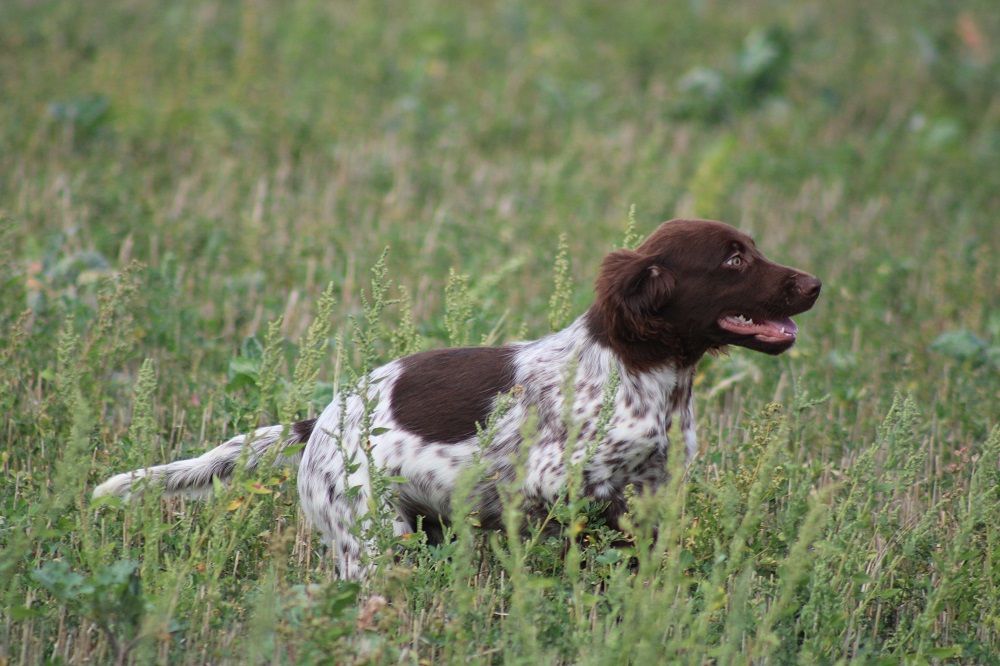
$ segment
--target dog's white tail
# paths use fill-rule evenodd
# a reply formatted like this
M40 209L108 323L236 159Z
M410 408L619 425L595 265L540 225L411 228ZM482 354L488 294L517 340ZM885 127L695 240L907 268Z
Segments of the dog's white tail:
M233 475L245 449L247 471L255 469L269 449L277 443L281 447L275 459L275 464L288 465L296 463L301 457L301 450L286 456L281 453L287 446L307 442L315 424L315 418L293 424L288 436L282 439L283 426L279 425L259 428L251 435L239 435L198 457L115 475L94 489L93 496L115 495L127 498L131 495L138 481L147 478L149 483L162 484L165 495L204 496L212 491L214 477L225 482Z

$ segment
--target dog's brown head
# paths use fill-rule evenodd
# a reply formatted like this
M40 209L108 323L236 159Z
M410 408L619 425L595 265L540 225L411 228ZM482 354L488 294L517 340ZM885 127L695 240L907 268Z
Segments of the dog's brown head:
M750 237L723 223L703 220L674 220L664 223L636 249L614 251L605 258L596 285L597 299L587 316L592 335L615 350L631 368L642 370L673 360L685 364L695 363L705 352L735 344L770 354L779 354L794 345L797 329L790 317L810 309L819 295L821 284L817 278L799 270L769 262L758 250Z

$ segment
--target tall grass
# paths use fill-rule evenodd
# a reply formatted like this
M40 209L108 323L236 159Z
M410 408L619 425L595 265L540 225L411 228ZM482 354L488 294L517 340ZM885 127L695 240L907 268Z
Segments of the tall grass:
M13 0L0 6L0 317L0 663L108 663L993 663L1000 652L1000 277L994 257L1000 246L1000 104L1000 18L989 3L747 3L424 3L402 12L379 3L133 2L104 4ZM547 519L565 526L562 537L537 527L524 536L517 493L508 487L503 531L482 533L472 507L456 503L452 539L432 548L420 534L395 539L383 521L386 479L376 476L372 525L382 549L365 586L334 581L331 560L299 515L292 470L260 469L198 502L146 494L130 502L90 500L89 489L112 472L195 454L251 427L312 415L366 370L397 355L447 344L493 344L543 335L584 310L600 257L675 215L718 216L751 232L768 255L822 276L825 290L792 351L775 359L740 350L702 361L696 392L702 455L686 468L681 444L671 457L671 482L657 493L630 497L629 542L604 524L573 483Z

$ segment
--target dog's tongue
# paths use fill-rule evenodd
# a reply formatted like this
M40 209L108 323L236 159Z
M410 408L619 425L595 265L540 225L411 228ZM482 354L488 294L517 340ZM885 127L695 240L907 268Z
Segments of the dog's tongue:
M797 325L788 317L778 319L760 320L754 320L744 316L727 316L718 320L719 326L724 330L741 335L753 335L758 339L765 342L782 342L796 339Z

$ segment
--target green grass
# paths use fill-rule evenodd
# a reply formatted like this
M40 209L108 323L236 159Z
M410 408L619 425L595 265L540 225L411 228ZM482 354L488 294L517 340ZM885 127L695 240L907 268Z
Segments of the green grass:
M0 663L655 663L990 663L1000 656L1000 180L1000 16L990 2L899 3L873 11L866 2L483 3L253 2L94 3L12 0L0 4L0 294ZM636 497L632 517L639 544L634 553L613 549L594 508L571 497L556 509L579 540L482 534L460 519L453 542L433 549L415 538L394 544L365 588L332 581L332 564L298 515L294 484L280 471L236 483L208 502L144 499L93 506L88 491L113 472L196 453L254 425L314 412L361 369L417 348L538 337L587 306L599 258L624 242L631 204L638 235L679 214L724 219L754 234L769 256L822 276L825 290L792 352L774 359L743 350L702 361L697 396L702 458L655 497Z

